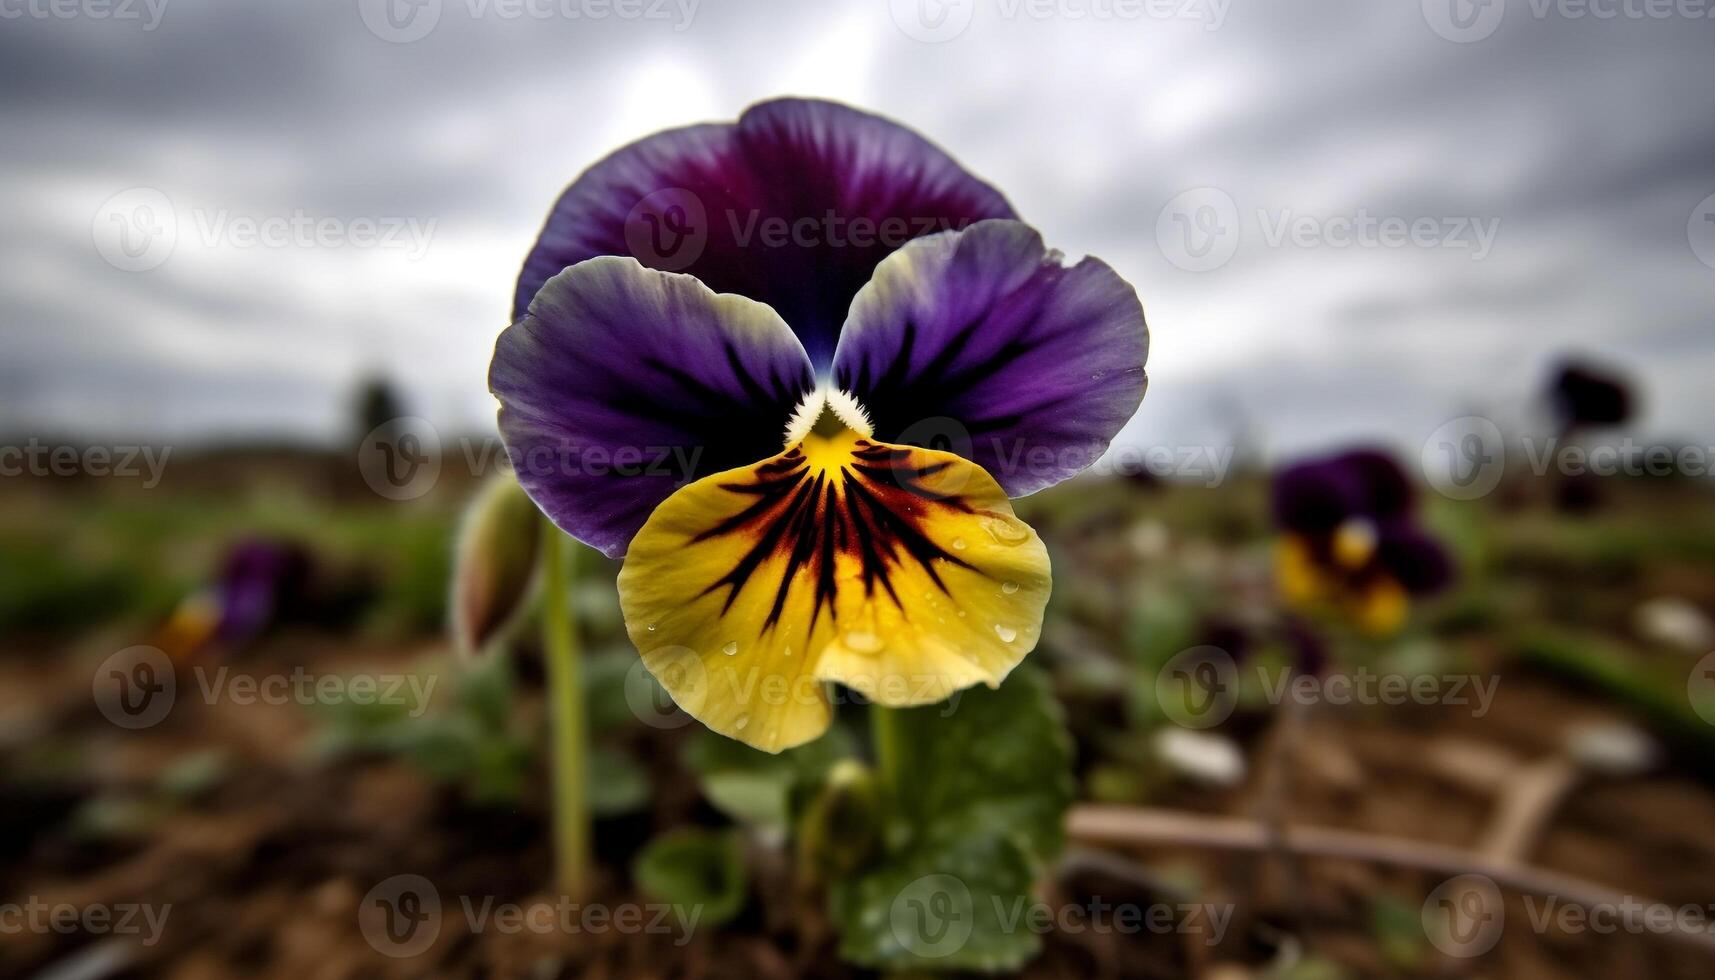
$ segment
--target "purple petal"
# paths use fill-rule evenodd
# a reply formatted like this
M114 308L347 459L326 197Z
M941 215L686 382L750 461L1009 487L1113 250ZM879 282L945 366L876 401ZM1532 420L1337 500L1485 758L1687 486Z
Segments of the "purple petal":
M613 558L619 556L653 509L677 488L700 477L772 456L782 450L784 429L796 404L813 386L812 370L800 344L772 309L739 296L717 294L693 277L649 270L629 258L607 257L582 262L552 278L536 296L527 313L500 335L490 371L490 389L501 402L500 429L518 480L537 505L562 529Z
M1092 257L1066 268L1032 228L1015 221L984 221L965 230L917 240L884 261L855 300L834 360L836 384L853 393L871 414L877 439L951 450L986 468L1011 496L1023 496L1066 479L1094 462L1138 407L1146 387L1147 327L1135 291L1106 264Z
M1299 463L1282 470L1273 481L1272 492L1275 521L1282 528L1307 535L1330 533L1349 518L1387 519L1408 513L1413 497L1409 479L1389 455L1380 450L1360 449Z
M1412 595L1424 595L1439 591L1451 582L1453 572L1452 561L1445 548L1431 536L1411 523L1402 520L1383 525L1380 530L1375 561Z
M887 120L831 102L784 99L751 106L737 123L699 125L660 133L621 149L589 169L561 195L525 263L515 298L515 316L521 314L542 284L565 267L599 255L632 255L648 267L693 274L717 291L737 293L772 306L796 332L817 366L828 363L853 296L868 280L878 262L908 240L930 232L961 228L981 218L1014 216L1005 199L921 136Z

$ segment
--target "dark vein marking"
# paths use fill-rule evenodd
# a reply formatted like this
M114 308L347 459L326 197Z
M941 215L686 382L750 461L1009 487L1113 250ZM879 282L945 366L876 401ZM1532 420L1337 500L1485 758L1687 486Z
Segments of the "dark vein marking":
M937 560L975 570L970 563L941 547L924 530L932 507L972 514L973 508L962 496L935 491L924 482L953 465L945 460L918 467L912 463L912 451L859 441L852 454L854 461L833 471L813 470L797 448L758 468L756 481L721 483L723 489L758 498L739 512L693 538L693 543L741 533L755 540L730 570L706 588L703 596L728 588L723 615L769 557L785 558L762 633L779 623L801 570L810 572L813 601L809 629L813 631L824 607L835 617L837 559L844 555L859 563L866 596L875 597L878 585L902 613L906 612L892 579L909 562L919 565L941 592L951 595L936 566Z

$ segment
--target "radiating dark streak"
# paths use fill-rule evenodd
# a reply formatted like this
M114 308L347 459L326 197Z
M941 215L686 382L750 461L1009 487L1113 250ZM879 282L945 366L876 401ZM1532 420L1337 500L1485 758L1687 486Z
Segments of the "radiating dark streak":
M732 569L702 591L704 596L726 586L729 590L722 611L727 613L760 566L771 556L782 554L785 560L762 633L778 625L800 569L813 572L813 600L809 628L813 632L824 606L836 617L837 565L840 554L853 555L861 568L866 597L874 598L877 582L903 614L905 609L891 578L906 556L917 563L943 593L951 594L933 563L940 559L968 569L974 566L940 547L924 533L925 507L920 501L968 513L973 510L960 496L939 494L922 485L921 480L944 471L952 463L945 461L918 467L911 465L911 451L860 442L852 453L856 462L840 467L837 480L828 472L813 473L798 449L758 468L763 480L722 484L722 489L759 498L740 512L692 538L694 543L739 533L754 534L756 539Z

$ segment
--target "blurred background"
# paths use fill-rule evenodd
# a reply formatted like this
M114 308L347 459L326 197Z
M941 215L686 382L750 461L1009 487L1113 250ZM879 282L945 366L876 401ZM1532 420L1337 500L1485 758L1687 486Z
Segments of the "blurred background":
M1081 804L1341 829L1559 878L1557 901L1660 903L1714 920L1715 512L1711 507L1715 268L1714 5L1693 0L1441 0L1289 4L1234 0L344 0L306 5L192 0L0 0L0 665L0 976L700 976L852 973L790 919L790 889L768 878L768 833L751 834L729 921L678 943L635 934L524 936L452 928L409 956L362 925L370 890L408 872L453 895L531 905L546 888L539 651L525 609L508 657L460 666L446 634L456 526L478 487L505 467L485 375L523 257L561 188L603 154L659 128L736 117L748 103L783 94L829 97L897 119L943 146L1069 255L1099 255L1137 287L1152 326L1149 396L1108 457L1081 478L1018 503L1054 554L1057 587L1038 661L1072 720ZM1543 896L1501 876L1506 926L1453 943L1430 926L1435 896L1466 865L1154 839L1074 830L1075 855L1051 894L1224 903L1236 916L1223 932L1118 935L1051 929L1034 975L1708 977L1715 964L1707 923L1602 930L1540 916ZM1299 531L1271 504L1287 466L1359 445L1386 453L1414 488L1413 519L1445 550L1452 573L1384 637L1325 625L1280 582L1279 546ZM586 552L576 581L606 799L596 828L606 902L642 900L636 855L673 828L747 824L709 784L708 735L662 704L620 627L611 563ZM1257 680L1279 667L1322 678L1422 680L1423 696L1284 697ZM1207 647L1239 678L1212 718L1163 689ZM114 710L119 677L178 686L156 716ZM73 927L47 925L31 905L79 910ZM133 932L80 914L137 910Z

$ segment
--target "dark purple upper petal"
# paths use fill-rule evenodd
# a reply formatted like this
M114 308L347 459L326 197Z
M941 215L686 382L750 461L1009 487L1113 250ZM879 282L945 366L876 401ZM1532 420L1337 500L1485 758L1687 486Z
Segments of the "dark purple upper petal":
M1284 469L1276 476L1272 487L1273 509L1276 523L1282 528L1307 535L1327 534L1353 516L1381 521L1408 513L1413 497L1409 479L1390 455L1380 450L1360 449L1299 463Z
M520 315L542 284L565 267L599 255L632 255L648 267L693 274L718 292L738 293L772 306L793 329L818 367L827 365L852 298L881 259L911 238L993 217L1014 216L1002 194L965 171L951 157L915 133L885 119L826 101L784 99L754 105L736 123L700 125L662 132L621 149L586 171L561 195L525 263L515 295L514 316Z
M1411 594L1422 595L1439 591L1452 581L1452 560L1443 546L1424 531L1405 520L1397 520L1379 527L1375 563Z
M1028 494L1068 478L1094 462L1136 410L1145 392L1148 336L1142 308L1133 288L1098 258L1063 267L1059 254L1045 251L1039 234L1020 222L995 220L913 242L883 262L854 302L834 360L835 382L856 396L873 418L876 438L949 450L979 463L1012 497Z
M813 372L799 342L772 309L740 296L715 293L694 277L645 269L631 258L606 257L589 260L560 272L537 293L527 313L500 335L490 371L489 388L501 402L499 427L520 485L557 526L613 558L619 556L653 509L679 486L703 476L778 454L792 409L813 386Z

